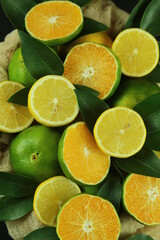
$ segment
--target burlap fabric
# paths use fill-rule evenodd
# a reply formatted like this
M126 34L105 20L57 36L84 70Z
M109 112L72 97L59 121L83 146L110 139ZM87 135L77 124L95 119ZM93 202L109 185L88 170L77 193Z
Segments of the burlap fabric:
M92 18L105 24L109 27L109 34L114 38L121 30L128 17L128 13L125 12L117 7L112 1L108 0L92 0L89 4L83 7L83 12L85 17ZM120 217L122 226L121 231L120 240L125 240L130 237L136 234L140 233L144 233L149 235L155 240L160 240L160 225L149 227L150 226L145 226L139 223L131 217L124 213ZM8 229L8 232L11 237L16 240L23 240L24 236L36 229L43 227L43 226L37 218L33 210L31 213L20 219L12 221L7 221L6 225ZM7 35L3 42L0 43L0 81L7 80L8 76L7 71L9 62L15 49L20 45L20 41L17 30L15 30ZM12 168L10 163L9 152L9 146L11 141L14 136L10 134L1 133L0 138L0 171L12 172Z

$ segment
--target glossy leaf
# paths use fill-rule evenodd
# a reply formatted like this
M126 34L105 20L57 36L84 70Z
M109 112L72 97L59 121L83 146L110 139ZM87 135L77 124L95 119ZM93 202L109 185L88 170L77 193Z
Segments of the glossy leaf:
M127 239L128 240L152 240L154 239L149 236L144 234L139 234L134 236L133 236Z
M11 96L8 100L8 102L15 103L13 104L18 104L23 106L27 106L28 104L27 105L28 99L28 95L30 88L31 87L26 87L22 89Z
M96 95L91 92L91 90L87 91L85 90L75 89L75 93L76 93L80 110L82 117L86 124L88 128L92 133L95 123L98 118L103 112L109 108L107 104L102 100L97 97Z
M150 96L137 104L134 108L134 110L138 112L142 117L144 121L147 131L147 136L145 144L146 147L151 149L153 150L160 151L160 109L160 92Z
M108 29L108 27L104 24L95 20L88 18L84 18L84 23L83 28L79 35L78 36L78 37L92 33L104 31Z
M152 0L139 0L139 1L132 11L124 27L126 29L128 28L139 27L140 25L141 20L145 10L148 5Z
M8 18L15 28L22 30L24 30L25 26L24 19L26 14L36 3L32 0L26 0L28 1L20 0L1 0L1 5L4 11Z
M121 182L119 176L115 173L114 172L110 172L107 178L107 179L103 185L102 185L97 193L97 196L99 196L109 201L114 205L117 210L119 209L121 200L122 192L122 187Z
M83 85L79 85L75 84L74 87L75 85L76 89L80 90L85 91L96 96L98 96L100 93L94 89L87 87Z
M159 22L160 12L160 1L158 0L152 0L151 2L146 9L144 13L141 21L140 28L141 28L149 32L153 35L156 36L160 35L160 26Z
M4 197L0 199L0 221L14 220L22 217L29 213L33 208L33 196L26 198L18 198Z
M33 38L27 34L22 31L19 31L19 35L21 40L21 44L22 54L24 61L25 65L32 76L33 76L37 79L38 79L43 76L53 74L58 75L62 75L64 70L63 64L62 62L53 49L51 49L43 43Z
M45 228L41 228L34 231L29 234L25 237L24 236L24 240L57 240L59 239L56 232L56 228L52 227L43 227Z
M122 159L118 158L115 158L115 162L118 167L125 171L130 173L134 173L147 176L158 178L160 178L160 161L158 157L154 154L154 152L148 149L144 148L142 148L142 150L136 154L131 157Z
M29 196L33 194L37 186L37 183L31 179L26 177L15 174L3 172L0 172L0 195L5 195L17 198L22 197Z
M85 5L91 1L92 0L69 0L72 2L80 6L81 6ZM35 0L35 2L39 3L47 1L55 1L53 0Z

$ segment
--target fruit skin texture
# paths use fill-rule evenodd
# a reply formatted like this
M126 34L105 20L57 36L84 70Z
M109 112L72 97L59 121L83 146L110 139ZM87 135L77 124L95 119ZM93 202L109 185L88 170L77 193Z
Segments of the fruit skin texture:
M13 81L18 82L28 87L29 86L31 86L36 80L29 72L26 67L24 63L23 57L21 52L21 48L18 48L14 53L12 58L9 64L8 71L9 76L9 80Z
M58 144L61 134L57 131L42 125L36 125L30 127L19 134L15 137L10 146L10 156L11 164L15 173L30 177L40 183L41 182L53 176L60 175L61 171L58 161L57 154L58 148Z
M121 83L117 90L116 89L116 94L111 97L108 102L108 103L110 106L111 107L115 107L120 106L132 108L139 102L153 94L154 94L160 91L160 89L155 83L143 78L139 79L135 78L125 78L121 80Z
M73 47L79 44L81 44L87 42L94 42L100 44L101 44L110 48L111 48L113 42L112 40L106 32L107 31L101 31L103 32L98 32L85 35L80 37L75 40L72 41L72 42L65 45L58 46L58 52L62 58L65 58L66 56Z

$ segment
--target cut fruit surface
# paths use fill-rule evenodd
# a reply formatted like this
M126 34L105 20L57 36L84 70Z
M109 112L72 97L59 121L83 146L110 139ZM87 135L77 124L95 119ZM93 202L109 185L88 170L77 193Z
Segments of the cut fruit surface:
M92 135L84 122L79 122L69 126L63 133L59 143L58 156L59 161L65 175L70 178L82 185L95 185L99 183L104 180L104 179L108 173L110 165L110 157L103 153L98 147Z
M126 209L126 210L140 222L144 224L149 225L160 224L160 179L151 177L144 176L136 174L132 174L125 180L123 188L123 202Z
M38 187L35 192L33 206L35 212L40 221L44 224L48 226L54 226L56 225L57 215L59 210L65 202L69 200L72 197L80 193L81 191L77 184L70 180L62 176L57 176L49 179L41 183Z
M158 63L159 57L159 48L157 40L149 33L147 31L137 28L130 28L120 32L114 41L112 47L112 49L119 58L121 63L122 69L122 73L128 76L135 77L140 77L144 76L148 74L155 68Z
M108 240L117 240L119 236L120 232L120 222L117 214L114 208L110 202L99 197L86 194L81 194L75 197L74 197L67 202L61 209L57 219L57 226L56 230L58 235L61 240L73 240L77 239L90 240L99 240L103 239Z
M40 40L45 42L50 45L56 45L63 44L69 41L70 41L79 34L83 26L83 17L81 9L79 6L69 1L48 1L36 5L28 12L25 18L25 25L28 32L34 37Z
M95 139L98 145L103 152L111 156L115 157L124 158L129 157L135 154L143 147L146 137L146 129L143 121L140 115L135 111L125 107L116 107L105 111L101 114L96 123L94 129L94 133Z
M37 81L35 83L32 87L29 93L28 102L28 106L31 113L36 120L40 123L44 125L52 127L53 126L61 126L69 123L73 120L74 120L77 115L79 111L78 103L77 100L76 95L74 91L74 87L71 82L64 78L64 77L52 75L48 75L44 77L43 77Z
M30 126L34 119L33 118L28 109L28 107L23 106L16 104L14 104L6 101L17 92L24 88L25 87L21 84L16 82L7 81L6 79L6 81L2 81L0 84L0 131L4 132L13 133L19 132Z
M110 97L115 91L119 84L121 76L121 68L120 63L118 59L110 49L106 47L99 44L93 43L85 43L73 47L67 56L64 63L64 72L63 76L70 80L74 84L84 85L88 87L92 88L96 90L100 93L100 98L105 99Z

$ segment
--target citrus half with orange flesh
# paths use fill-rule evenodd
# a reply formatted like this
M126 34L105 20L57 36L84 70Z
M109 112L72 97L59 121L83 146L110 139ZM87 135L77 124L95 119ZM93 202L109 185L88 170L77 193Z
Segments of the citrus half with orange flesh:
M117 240L119 236L120 232L120 222L116 211L113 206L110 202L99 197L86 194L81 194L76 196L71 199L65 204L63 206L58 215L57 221L57 225L56 230L58 235L61 240L73 240L77 239L89 240L87 239L94 240L98 240L102 239L109 240Z
M123 187L123 202L126 209L126 210L140 222L147 225L151 225L160 224L160 179L136 174L131 174L126 180Z
M81 185L95 185L99 183L104 180L104 179L108 173L110 165L110 157L102 152L98 147L92 135L84 122L79 122L69 126L63 133L59 143L58 156L59 161L62 169L65 175L73 180L77 182Z
M71 40L77 36L80 32L83 26L83 17L81 9L79 6L69 1L48 1L36 5L31 9L30 9L25 18L25 24L26 28L30 35L37 39L42 41L50 45L56 45L63 44L70 41Z
M99 97L103 99L109 98L114 93L118 86L121 78L121 68L120 63L118 59L112 51L108 48L99 44L94 43L86 43L78 45L71 49L65 60L64 65L64 72L63 76L70 80L74 84L84 85L88 87L92 88L96 90L100 93Z

